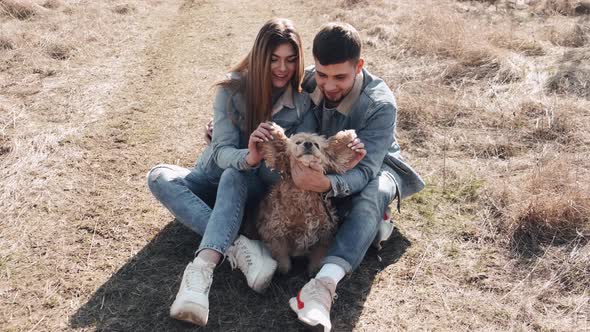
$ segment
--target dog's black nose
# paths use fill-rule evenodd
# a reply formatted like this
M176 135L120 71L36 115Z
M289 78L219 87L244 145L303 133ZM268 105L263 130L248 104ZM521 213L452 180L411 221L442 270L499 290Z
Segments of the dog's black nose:
M312 143L310 142L304 142L304 147L306 150L311 149L312 145Z

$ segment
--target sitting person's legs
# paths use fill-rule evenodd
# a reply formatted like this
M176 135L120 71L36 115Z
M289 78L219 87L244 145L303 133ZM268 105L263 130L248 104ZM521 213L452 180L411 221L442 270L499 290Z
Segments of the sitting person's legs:
M150 170L147 176L147 184L155 198L159 201L174 215L176 219L189 228L199 234L203 235L208 223L217 192L217 183L214 183L200 168L189 169L174 165L161 164L156 166Z
M298 318L305 323L314 326L320 324L327 330L331 329L330 314L331 303L334 297L337 284L345 275L350 273L359 266L372 243L377 233L384 214L388 206L396 196L396 184L392 177L384 171L378 178L373 180L358 194L351 197L347 203L350 207L350 211L343 221L317 275L306 284L299 293L297 297L290 300L290 306L298 314Z
M202 325L207 323L209 308L208 296L214 268L225 254L232 265L241 269L246 276L249 287L258 292L262 292L268 287L276 268L276 263L272 258L269 252L260 241L251 240L238 234L243 217L246 203L248 198L259 197L264 193L264 186L253 172L241 172L229 167L224 171L220 179L214 208L211 212L197 255L193 262L189 263L185 270L180 288L170 311L172 317Z

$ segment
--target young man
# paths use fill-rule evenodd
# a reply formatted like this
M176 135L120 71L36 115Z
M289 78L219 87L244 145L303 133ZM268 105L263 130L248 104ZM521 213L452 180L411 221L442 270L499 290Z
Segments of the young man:
M330 310L338 282L359 266L367 250L376 237L389 204L396 198L400 200L419 191L424 187L424 183L418 174L402 160L400 153L400 148L395 139L396 115L396 104L393 94L386 84L363 68L364 61L361 55L361 41L358 32L350 24L330 23L323 26L314 39L313 52L315 67L307 71L302 87L311 94L315 107L308 113L309 117L296 131L316 132L328 137L342 130L354 129L365 148L366 155L355 168L343 174L325 175L312 169L297 165L293 166L292 173L296 185L302 189L319 192L327 199L333 199L340 211L347 210L343 221L316 277L310 280L289 303L299 320L311 326L322 325L325 331L331 330Z

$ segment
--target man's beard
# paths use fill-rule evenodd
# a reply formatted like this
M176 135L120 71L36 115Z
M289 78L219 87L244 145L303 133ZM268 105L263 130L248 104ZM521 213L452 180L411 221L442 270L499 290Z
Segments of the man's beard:
M324 100L326 108L333 108L337 107L344 98L345 96L342 97L338 100L337 101L333 101L329 99L324 95Z
M345 94L343 94L341 98L336 101L330 100L322 90L322 92L324 100L325 106L325 107L330 108L334 108L338 106L342 101L344 99L351 93L353 89L356 82L356 76L355 78L352 85L348 91L347 90Z

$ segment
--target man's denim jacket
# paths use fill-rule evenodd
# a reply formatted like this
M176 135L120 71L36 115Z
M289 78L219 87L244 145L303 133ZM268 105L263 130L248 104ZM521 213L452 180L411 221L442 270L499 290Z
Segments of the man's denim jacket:
M303 123L296 131L301 132L315 132L328 137L333 135L342 130L354 129L365 146L367 154L356 167L343 174L331 174L327 175L331 182L332 189L329 195L335 197L344 197L360 192L368 184L370 180L376 178L381 171L389 172L394 178L398 188L398 198L402 199L422 190L425 184L419 175L402 159L399 146L395 138L396 120L396 103L393 94L384 81L372 75L364 69L357 76L352 91L343 99L335 110L324 110L322 101L323 95L317 87L315 80L315 68L309 67L306 71L302 86L304 90L311 94L311 99L315 105L305 117Z
M234 93L223 87L219 87L217 91L213 106L214 112L214 128L212 141L203 152L197 162L196 167L202 169L213 183L217 183L224 169L231 167L243 171L251 169L245 161L248 151L247 147L248 143L247 139L243 134L240 124L244 122L245 101L241 93ZM310 108L311 102L308 94L295 91L289 86L273 106L273 112L272 121L284 128L287 136L291 135L302 121L305 114ZM265 167L259 171L267 174L272 176ZM230 78L237 78L236 74L232 74Z

